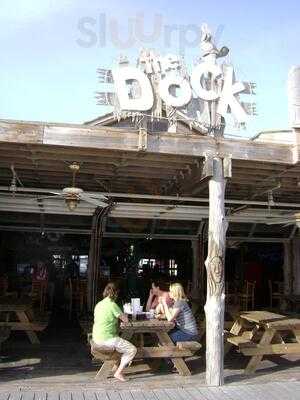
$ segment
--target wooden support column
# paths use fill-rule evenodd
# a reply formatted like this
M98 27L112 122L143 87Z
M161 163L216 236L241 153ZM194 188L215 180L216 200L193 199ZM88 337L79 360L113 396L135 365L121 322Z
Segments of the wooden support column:
M200 275L200 238L195 239L197 240L193 240L191 241L193 256L193 261L192 282L192 298L194 299L198 299L200 295L200 289L199 291L200 283L200 279L199 281Z
M95 305L97 298L100 260L101 258L101 249L103 233L103 228L106 221L106 217L112 207L112 203L106 208L97 207L95 211L93 216L91 237L89 255L87 277L88 282L87 285L87 299L88 311L92 311Z
M224 199L226 182L224 178L223 165L223 160L217 156L213 161L213 176L210 180L209 185L209 215L208 238L208 255L205 263L207 271L207 297L205 306L206 324L206 384L210 386L219 386L223 384L224 380L224 367L223 363L224 353L224 344L223 340L224 332L225 290L224 265L226 238L226 232L228 224L225 215Z
M298 295L300 295L300 238L295 238L292 240L293 258L292 262L293 264L293 294Z
M203 288L204 280L204 270L205 266L204 261L204 247L205 239L206 223L202 221L199 226L197 239L191 241L192 248L193 254L193 262L192 285L192 298L198 300L202 306L204 303L204 286Z
M284 263L283 267L284 285L284 294L289 296L292 292L293 276L293 263L292 265L293 258L292 243L290 240L289 242L285 242L283 243L284 253Z

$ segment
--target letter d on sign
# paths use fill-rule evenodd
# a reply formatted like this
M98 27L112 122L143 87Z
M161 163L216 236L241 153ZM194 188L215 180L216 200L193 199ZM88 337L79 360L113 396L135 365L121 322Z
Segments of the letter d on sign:
M148 78L145 73L138 69L134 67L128 66L124 66L124 67L113 69L112 72L115 88L120 105L120 109L135 111L133 110L146 111L152 108L154 99L153 94L152 87ZM129 87L128 85L133 82L136 82L138 85L138 94L135 98L130 96Z

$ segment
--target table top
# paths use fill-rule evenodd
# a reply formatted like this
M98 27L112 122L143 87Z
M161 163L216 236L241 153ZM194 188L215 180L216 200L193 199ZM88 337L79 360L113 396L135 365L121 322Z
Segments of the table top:
M120 327L122 331L132 331L136 333L142 333L153 332L162 331L167 332L170 330L175 326L174 322L171 322L166 320L150 319L151 320L134 321L130 321L127 323L121 323Z
M30 298L26 297L22 298L17 298L13 296L2 296L4 297L0 297L0 312L5 312L22 311L26 311L31 309L31 303Z
M240 317L250 322L253 322L264 326L268 328L285 330L294 329L300 329L300 319L294 318L290 318L290 317L266 311L249 311L247 312L243 312Z

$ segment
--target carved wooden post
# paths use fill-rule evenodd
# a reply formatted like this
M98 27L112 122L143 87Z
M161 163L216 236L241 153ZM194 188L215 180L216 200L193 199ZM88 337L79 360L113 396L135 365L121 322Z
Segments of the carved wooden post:
M208 255L205 263L207 271L207 298L205 306L206 324L206 383L210 386L218 386L223 384L223 364L224 348L223 337L225 302L225 290L224 267L227 222L225 216L224 198L226 182L224 178L223 167L223 161L220 157L213 158L213 176L210 180L209 185L209 216L208 239Z

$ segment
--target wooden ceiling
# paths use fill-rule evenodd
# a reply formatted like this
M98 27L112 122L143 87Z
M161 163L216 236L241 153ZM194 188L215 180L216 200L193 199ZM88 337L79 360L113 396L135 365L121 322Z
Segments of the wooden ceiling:
M164 185L166 185L182 172L186 173L197 161L191 157L183 157L124 152L81 148L72 148L61 146L28 145L10 143L0 145L0 185L9 185L12 177L10 168L13 164L18 176L25 187L62 188L71 184L72 175L69 166L74 161L80 163L80 171L77 175L76 185L85 190L94 191L126 192L133 193L158 194L162 192Z
M8 192L13 176L12 165L21 183L17 183L17 187L32 188L31 195L35 194L35 189L46 189L59 190L71 185L72 175L69 166L72 162L80 163L80 170L76 178L76 186L88 192L105 193L119 203L110 217L119 232L131 231L135 233L169 231L163 227L172 221L176 226L173 231L196 235L200 220L207 218L208 179L203 179L203 168L206 150L211 152L220 149L222 154L232 155L232 177L227 179L226 193L227 211L232 225L238 222L244 226L239 230L243 233L248 222L251 230L251 219L257 224L264 219L269 209L278 213L298 211L300 207L300 162L292 162L294 149L287 145L282 146L230 140L216 141L209 137L184 134L171 134L167 132L148 135L148 150L138 151L136 144L140 140L137 131L128 132L115 129L66 125L45 125L37 123L0 123L0 212L0 216L9 215L8 225L23 219L24 211L30 212L25 203L22 210L22 196L18 190L13 200ZM55 209L67 226L72 226L62 200L52 199L44 202L44 208L37 205L33 212L51 214L47 216L50 225L55 228ZM82 203L78 209L77 229L87 229L93 209ZM264 224L263 233L271 231L288 237L293 229L273 226L269 230ZM150 198L127 198L132 194L154 196ZM79 220L85 216L88 223L82 226ZM192 202L186 199L178 201L178 196L193 198ZM159 228L152 222L152 218L159 219ZM169 209L171 204L176 204L179 208ZM275 205L270 203L270 192ZM170 196L167 200L160 196ZM197 209L192 207L202 205Z
M203 158L183 156L141 153L134 153L123 151L114 151L62 146L51 146L31 144L7 143L0 143L0 186L9 186L12 178L11 164L16 172L24 187L51 188L60 189L70 185L72 177L69 165L76 160L80 165L80 171L77 175L76 185L84 190L92 191L147 194L152 195L179 195L201 197L209 195L207 181L202 179ZM226 195L227 199L256 200L267 201L268 197L267 190L273 190L274 201L283 202L300 203L300 163L290 165L252 161L233 160L232 167L232 178L227 180Z

